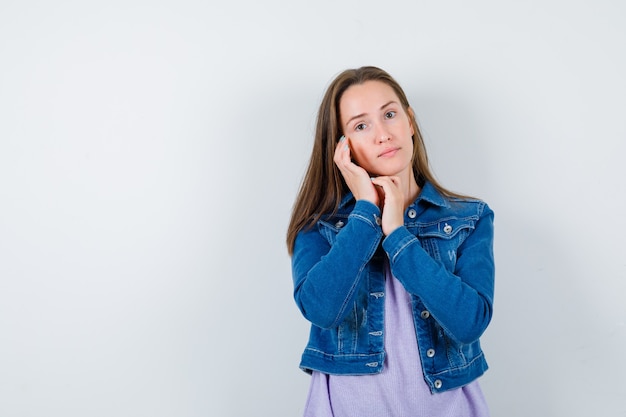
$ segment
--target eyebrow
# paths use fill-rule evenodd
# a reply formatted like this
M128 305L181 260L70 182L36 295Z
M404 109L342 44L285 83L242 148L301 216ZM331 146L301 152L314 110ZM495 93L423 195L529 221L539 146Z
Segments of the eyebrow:
M367 113L362 113L357 115L356 115L349 119L345 124L345 126L348 126L352 120L357 119L367 115ZM392 100L388 102L380 107L380 110L382 110L388 106L392 104L399 104L394 100Z

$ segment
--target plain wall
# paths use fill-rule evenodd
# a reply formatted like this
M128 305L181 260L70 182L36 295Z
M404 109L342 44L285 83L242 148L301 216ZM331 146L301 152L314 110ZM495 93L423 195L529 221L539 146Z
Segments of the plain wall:
M297 368L309 330L293 301L290 261L283 243L291 207L309 157L317 107L330 80L344 68L375 64L387 70L403 85L420 121L435 173L448 188L484 198L496 212L497 279L494 320L482 340L491 368L481 382L494 416L625 416L626 322L625 190L626 90L626 6L619 0L579 1L297 1L233 2L112 0L106 1L0 1L0 416L130 416L298 416L302 412L310 378Z

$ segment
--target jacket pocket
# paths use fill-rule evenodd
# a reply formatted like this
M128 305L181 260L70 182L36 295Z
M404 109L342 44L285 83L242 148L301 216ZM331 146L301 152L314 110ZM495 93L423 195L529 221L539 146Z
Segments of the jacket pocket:
M423 247L431 257L443 263L449 271L453 271L456 264L457 250L462 243L474 229L477 218L469 217L471 218L447 218L436 222L420 225L418 228L417 235Z

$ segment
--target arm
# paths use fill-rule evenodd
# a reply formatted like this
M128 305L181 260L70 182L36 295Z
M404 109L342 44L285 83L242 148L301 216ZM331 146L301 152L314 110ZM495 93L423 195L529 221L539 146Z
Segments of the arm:
M392 271L408 292L419 297L435 319L454 340L464 343L468 343L477 340L487 327L492 316L494 285L493 232L493 212L484 204L475 228L466 238L457 250L457 259L454 271L448 271L442 263L432 258L423 248L419 240L404 227L394 230L382 243L389 257Z
M321 235L317 227L299 233L295 241L292 265L295 301L305 318L321 328L335 327L345 318L354 302L359 286L362 285L365 266L374 254L382 237L381 227L376 223L376 218L381 215L377 206L365 200L358 200L345 225L337 234L335 241L331 246L327 239Z

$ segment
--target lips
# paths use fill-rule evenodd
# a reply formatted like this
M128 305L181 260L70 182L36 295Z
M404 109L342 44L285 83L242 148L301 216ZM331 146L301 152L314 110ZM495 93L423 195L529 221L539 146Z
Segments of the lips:
M391 157L395 155L400 148L398 147L394 147L392 148L388 148L386 149L377 156L380 157L385 158L387 157Z

